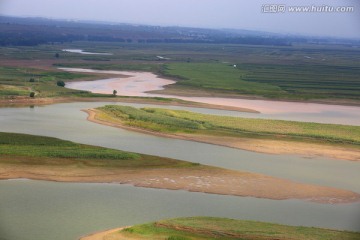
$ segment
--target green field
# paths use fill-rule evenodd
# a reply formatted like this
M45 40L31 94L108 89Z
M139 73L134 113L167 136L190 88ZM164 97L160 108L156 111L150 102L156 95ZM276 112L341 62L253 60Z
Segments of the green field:
M73 90L57 86L57 81L61 80L64 81L70 81L76 79L93 79L94 77L84 74L72 73L60 71L46 71L32 68L18 67L0 66L0 98L22 96L28 97L31 92L35 92L37 97L47 97L70 96L82 95L86 96L89 95L88 92Z
M352 232L331 230L311 227L297 227L268 223L260 222L207 217L191 217L187 218L182 218L158 221L157 222L135 226L122 230L117 233L109 234L106 239L149 239L182 240L224 239L225 240L235 239L250 240L269 240L271 239L282 240L353 240L360 239L360 233Z
M276 86L264 83L253 82L244 80L248 73L248 71L240 70L228 64L212 63L175 63L166 65L163 71L165 75L179 79L176 85L181 86L186 86L195 89L221 90L243 94L251 94L267 96L274 94L280 95L286 93L282 89Z
M298 45L282 47L223 44L162 44L87 42L75 42L66 44L44 45L33 47L0 47L0 60L28 61L36 65L36 61L48 62L49 66L78 67L106 70L124 70L149 71L178 80L176 84L168 87L175 93L182 94L188 90L194 91L199 90L214 94L225 94L238 95L244 97L258 96L273 99L283 99L307 101L314 100L328 101L328 99L334 99L339 101L357 103L360 99L360 74L359 49L336 45ZM60 74L57 70L47 72L43 70L27 69L20 64L12 69L0 69L0 74L6 77L6 82L0 81L2 96L27 96L30 90L39 92L38 96L68 96L72 94L87 94L56 88L48 83L56 79L67 80L83 78L82 74ZM76 48L94 52L108 52L114 55L84 55L75 53L63 52L64 48ZM23 82L34 75L39 75L40 82L35 86ZM11 76L14 71L12 83L7 76ZM59 52L59 59L53 56ZM157 58L165 56L166 60Z
M224 136L247 137L260 137L280 139L286 138L316 140L327 142L345 143L359 145L360 143L360 127L343 125L313 123L289 121L260 119L254 119L224 116L210 115L178 110L171 110L155 108L144 108L138 109L133 107L114 105L109 105L102 107L96 108L106 115L100 115L100 117L106 120L113 121L119 120L126 125L158 132L173 133L181 133L204 134Z
M147 155L127 152L99 147L80 144L55 138L46 137L22 134L8 133L0 132L0 152L1 154L0 163L37 165L50 166L54 165L61 166L74 166L78 168L89 167L120 168L172 168L195 167L200 165L183 161L170 159Z
M180 87L187 87L191 89L205 89L219 92L261 96L270 98L281 99L314 99L329 98L360 99L360 67L333 66L321 65L290 65L268 64L236 64L236 68L232 65L221 63L174 63L165 65L163 72L166 76L170 76L179 79L176 85L170 86L170 88L184 90Z

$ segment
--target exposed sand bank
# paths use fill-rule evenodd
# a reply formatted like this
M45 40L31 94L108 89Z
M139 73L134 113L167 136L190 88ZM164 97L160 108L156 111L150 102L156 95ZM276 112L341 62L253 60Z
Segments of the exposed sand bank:
M79 240L104 240L106 239L111 240L108 238L106 238L110 235L117 232L129 227L121 227L119 228L118 228L102 231L91 234L83 237L79 238ZM122 238L118 238L116 239L120 239Z
M90 121L106 125L149 134L160 136L180 139L201 142L246 150L264 153L277 154L297 154L308 158L319 157L326 157L341 160L360 161L360 150L356 148L349 148L341 146L336 146L328 144L318 144L302 142L297 142L277 140L265 139L237 138L238 137L223 137L206 135L184 134L186 133L167 134L126 126L118 122L110 122L98 118L96 109L83 110L89 114L88 119Z
M25 178L37 180L42 180L66 182L109 183L129 184L140 187L177 190L186 190L192 192L201 192L205 193L271 199L275 200L296 199L328 204L347 203L360 201L360 194L347 190L330 187L299 183L288 180L255 173L236 171L206 166L200 166L189 168L152 168L148 169L138 168L114 168L78 166L76 164L68 165L45 165L37 165L16 164L0 163L0 179L8 179ZM21 161L26 163L26 157Z

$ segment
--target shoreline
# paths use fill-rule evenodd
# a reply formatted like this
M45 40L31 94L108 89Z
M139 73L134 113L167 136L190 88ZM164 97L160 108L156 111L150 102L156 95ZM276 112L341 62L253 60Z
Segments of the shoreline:
M109 234L131 227L132 226L128 226L124 227L114 228L111 229L98 231L90 234L88 235L82 236L77 240L103 240L103 236L104 237Z
M205 135L177 134L171 134L161 133L139 128L122 125L120 122L110 122L98 119L97 117L98 111L95 109L88 109L86 110L81 110L88 114L87 120L96 123L113 127L121 128L126 130L139 132L156 136L192 141L228 147L250 151L269 154L293 154L300 155L306 158L326 157L338 160L356 161L356 162L360 161L360 150L356 149L351 149L340 146L335 146L328 144L317 144L302 142L294 142L279 140L257 139L248 138L224 137Z

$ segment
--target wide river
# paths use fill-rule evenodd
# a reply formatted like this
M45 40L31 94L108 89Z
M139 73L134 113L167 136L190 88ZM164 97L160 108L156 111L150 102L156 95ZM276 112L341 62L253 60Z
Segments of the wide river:
M360 203L333 205L321 204L295 200L286 200L278 201L245 197L236 197L178 191L139 188L126 185L108 184L59 183L25 180L0 180L0 240L43 240L47 239L60 240L76 239L83 234L124 225L130 225L164 218L203 215L267 221L293 225L316 226L328 228L343 229L360 231ZM77 142L148 154L157 155L228 168L262 173L301 182L318 184L343 188L360 193L360 163L327 159L306 159L298 156L262 154L206 144L146 135L101 125L86 121L87 114L80 110L109 104L107 103L71 103L29 108L0 108L0 131L24 133L56 137ZM170 107L214 114L231 115L238 113L226 111L178 107ZM140 104L126 104L134 106L144 106Z

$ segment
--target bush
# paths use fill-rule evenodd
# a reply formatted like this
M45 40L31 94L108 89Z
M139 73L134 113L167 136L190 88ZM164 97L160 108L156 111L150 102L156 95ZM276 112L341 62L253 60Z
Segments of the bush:
M35 82L35 79L34 78L30 78L29 82Z
M168 240L189 240L191 239L186 237L180 236L171 236L166 239Z
M35 92L30 92L30 95L28 95L32 98L36 97L35 96Z
M65 82L60 80L61 81L57 81L57 86L64 87L65 87Z

